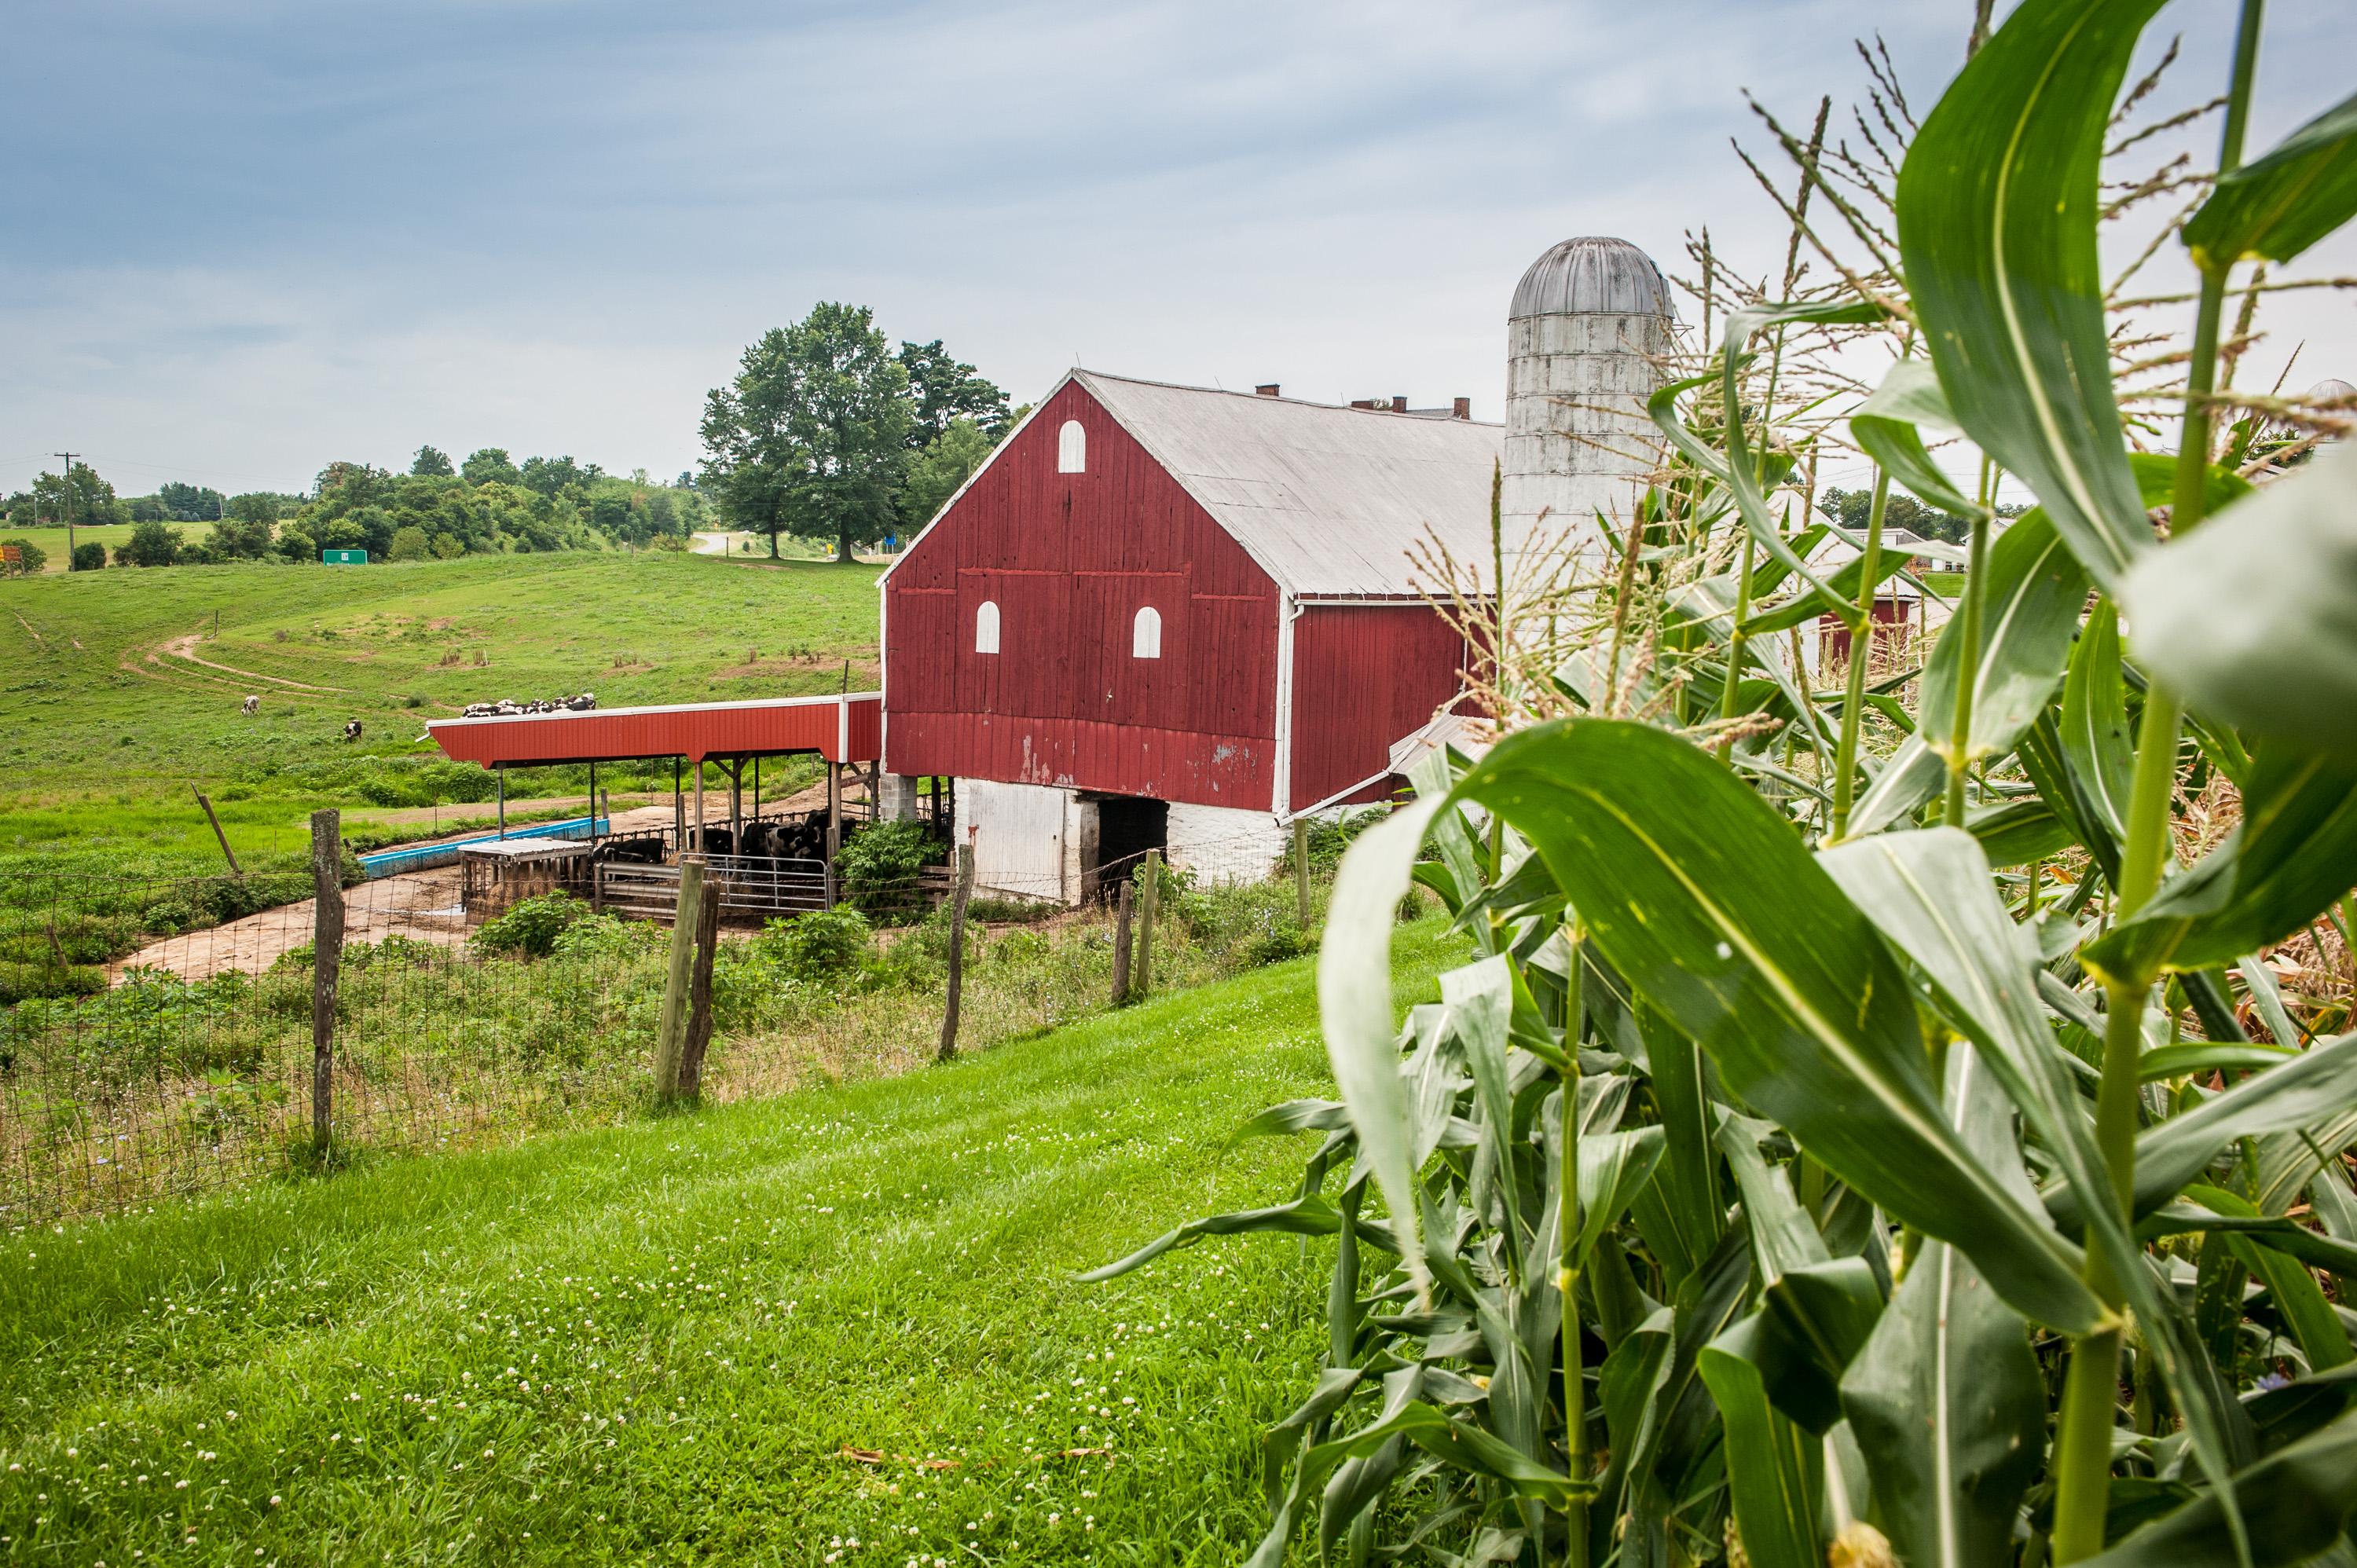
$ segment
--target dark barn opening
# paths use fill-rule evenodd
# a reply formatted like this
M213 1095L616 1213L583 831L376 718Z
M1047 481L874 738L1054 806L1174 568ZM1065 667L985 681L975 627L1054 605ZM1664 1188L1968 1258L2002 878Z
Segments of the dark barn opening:
M1098 822L1096 857L1089 876L1091 897L1101 898L1113 897L1121 881L1131 876L1147 850L1167 850L1168 806L1165 800L1135 797L1103 796L1095 801Z

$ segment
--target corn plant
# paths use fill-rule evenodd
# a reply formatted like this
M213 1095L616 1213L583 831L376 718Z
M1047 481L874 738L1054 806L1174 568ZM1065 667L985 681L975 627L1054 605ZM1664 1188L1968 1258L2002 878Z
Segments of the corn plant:
M1351 846L1337 879L1318 981L1339 1099L1273 1107L1250 1131L1319 1135L1298 1192L1268 1208L1200 1219L1099 1273L1111 1275L1207 1237L1265 1230L1334 1239L1325 1367L1264 1455L1272 1520L1254 1563L1275 1564L1308 1532L1322 1560L1599 1564L2255 1564L2349 1560L2357 1491L2357 1033L2330 1034L2334 1008L2285 996L2261 957L2290 937L2346 957L2357 863L2357 446L2311 452L2330 413L2221 390L2249 328L2222 324L2236 268L2289 261L2357 212L2357 97L2244 161L2261 8L2245 0L2224 91L2219 165L2174 232L2201 278L2190 348L2177 355L2179 450L2145 454L2150 368L2120 363L2099 256L2103 165L2131 56L2159 0L2025 0L1919 124L1878 70L1892 181L1842 180L1847 149L1771 127L1803 172L1786 294L1803 239L1843 279L1801 297L1732 299L1696 372L1669 379L1652 408L1670 448L1660 484L1621 530L1579 637L1501 635L1493 646L1544 652L1491 681L1496 743L1425 764L1415 801ZM1876 691L1861 650L1836 691L1813 691L1773 632L1819 614L1867 631L1891 488L1970 521L1963 596L1921 671ZM1848 439L1877 465L1874 511L1846 568L1824 576L1789 519L1835 420L1778 434L1787 333L1879 331L1900 349L1886 375L1840 403ZM1400 1020L1386 977L1395 908L1416 882L1440 896L1476 952ZM2178 830L2197 792L2240 819L2180 864ZM1844 265L1805 214L1813 188L1871 254ZM1978 455L1979 483L1959 484L1932 451L1957 431ZM2039 502L2002 528L1994 499L2007 476ZM2255 456L2253 431L2269 420L2309 430ZM1706 325L1717 273L1702 244Z

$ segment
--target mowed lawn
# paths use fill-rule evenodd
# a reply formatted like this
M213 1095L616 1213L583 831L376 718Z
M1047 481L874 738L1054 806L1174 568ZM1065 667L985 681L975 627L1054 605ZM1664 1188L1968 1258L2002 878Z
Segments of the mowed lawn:
M0 1563L1205 1563L1234 1562L1265 1527L1257 1478L1260 1433L1306 1392L1318 1357L1329 1243L1257 1236L1205 1243L1105 1285L1073 1279L1195 1215L1283 1200L1297 1181L1304 1139L1228 1141L1252 1112L1294 1095L1330 1093L1307 961L1297 961L901 1079L619 1127L494 1155L422 1158L99 1223L0 1238ZM1456 942L1433 918L1402 931L1396 982L1421 995Z

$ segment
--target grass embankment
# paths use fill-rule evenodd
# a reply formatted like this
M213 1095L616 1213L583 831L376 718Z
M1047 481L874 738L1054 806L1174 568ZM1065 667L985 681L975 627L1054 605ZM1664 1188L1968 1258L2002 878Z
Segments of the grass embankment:
M0 1241L0 1563L336 1562L1232 1563L1259 1533L1258 1434L1304 1391L1322 1335L1319 1246L1260 1237L1180 1252L1108 1286L1071 1279L1199 1213L1268 1203L1298 1178L1293 1143L1225 1141L1250 1112L1286 1097L1329 1092L1308 961L1293 961L912 1075L480 1155L394 1162L320 1181ZM1398 982L1422 993L1452 942L1432 918L1402 931Z
M415 808L485 800L491 782L480 768L446 762L422 736L425 719L456 714L468 702L594 691L604 706L815 693L839 688L847 659L854 687L872 687L876 671L875 567L611 553L464 558L458 561L346 568L267 564L108 571L0 582L0 880L44 870L204 875L222 870L219 852L188 789L205 786L241 858L300 855L309 811L339 805L356 835L416 837ZM581 793L585 768L511 774L511 795ZM780 791L806 779L785 764L765 771L765 784ZM599 782L621 794L632 779L612 768ZM247 693L263 696L257 719L238 712ZM360 744L340 739L350 718L364 725Z

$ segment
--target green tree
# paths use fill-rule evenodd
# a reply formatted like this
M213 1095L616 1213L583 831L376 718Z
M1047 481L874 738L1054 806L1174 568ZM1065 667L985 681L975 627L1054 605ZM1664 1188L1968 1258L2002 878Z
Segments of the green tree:
M278 531L274 546L279 555L287 561L298 563L317 561L320 548L316 539L298 523L290 523Z
M996 444L974 422L960 418L914 458L900 494L900 510L908 533L923 527L989 456Z
M129 506L118 498L113 486L84 463L72 464L66 477L44 472L37 477L33 489L34 514L56 526L92 526L132 521Z
M135 566L167 566L181 559L184 544L180 532L162 521L145 521L135 524L127 542L117 549L118 562Z
M274 523L284 515L285 504L282 498L270 492L248 492L231 498L227 510L230 517L247 523Z
M168 482L158 487L155 499L161 504L169 521L186 522L217 521L225 513L227 499L218 490L180 482Z
M771 330L745 350L734 381L709 393L700 430L706 453L702 478L728 525L769 535L773 558L780 532L835 541L838 561L852 561L857 546L884 539L898 526L896 499L910 456L908 441L915 422L907 369L893 354L867 308L822 302L801 324Z
M454 473L453 464L447 454L430 445L423 445L416 450L410 471L413 477L451 477Z
M70 561L70 571L81 572L103 569L106 564L106 547L94 540L78 543L72 550Z
M271 546L274 523L269 518L244 516L232 511L230 516L215 523L209 537L208 547L210 553L220 560L261 559L267 555Z
M515 479L524 488L551 499L565 496L576 496L586 493L591 482L603 474L597 464L579 465L569 455L554 458L536 456L525 459Z
M394 562L415 562L431 558L431 548L426 532L422 528L413 524L398 528L393 534L385 559Z
M936 443L960 420L971 422L994 444L1004 435L1010 418L1009 400L1004 391L948 353L939 338L929 344L901 343L899 358L908 375L916 420L908 442L912 450L920 450Z
M129 520L135 522L161 521L168 520L172 515L162 500L154 496L133 497L126 503Z
M15 562L0 560L0 573L26 575L38 575L46 566L47 553L26 538L0 541L0 545L13 545L18 553Z
M469 455L460 468L460 475L469 485L479 486L490 483L516 484L522 475L504 448L482 448Z

